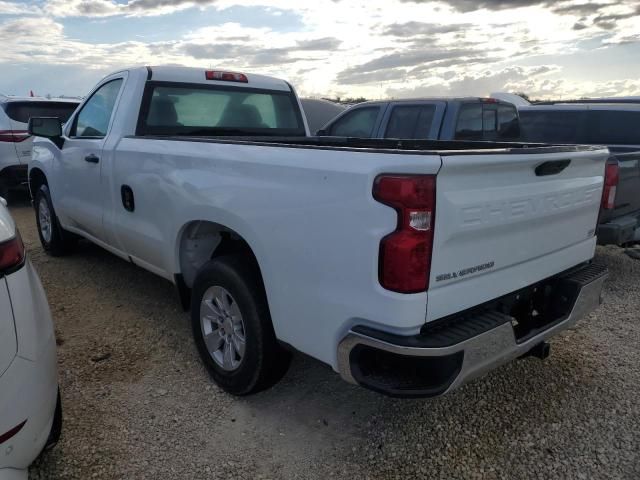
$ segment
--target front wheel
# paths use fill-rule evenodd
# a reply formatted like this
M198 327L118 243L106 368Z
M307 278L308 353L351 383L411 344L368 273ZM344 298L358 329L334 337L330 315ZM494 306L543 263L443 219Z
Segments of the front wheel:
M203 266L196 277L192 295L191 312L193 335L201 357L214 381L227 392L236 395L247 395L271 387L287 372L291 355L278 344L272 325L265 293L257 267L238 254L213 259Z
M48 186L45 184L40 186L36 193L34 203L39 237L44 250L54 256L60 256L70 252L77 242L77 237L71 233L66 231L60 226L54 210Z

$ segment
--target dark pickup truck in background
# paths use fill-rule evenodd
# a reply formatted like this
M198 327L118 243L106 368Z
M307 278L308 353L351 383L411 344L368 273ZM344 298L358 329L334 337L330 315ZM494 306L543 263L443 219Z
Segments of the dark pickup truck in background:
M490 98L465 97L461 98L431 98L385 101L376 101L360 103L350 108L332 120L316 133L320 136L335 136L344 137L431 140L498 141L516 141L520 134L517 111L513 104Z
M606 145L611 153L606 168L605 187L597 234L599 244L627 245L640 242L640 100L634 99L614 98L612 99L596 99L571 102L542 102L526 105L518 106L521 131L521 141L572 144Z

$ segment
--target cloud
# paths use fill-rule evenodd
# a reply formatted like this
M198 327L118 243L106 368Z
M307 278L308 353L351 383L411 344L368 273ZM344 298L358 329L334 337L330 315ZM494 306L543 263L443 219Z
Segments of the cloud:
M595 2L583 3L563 2L558 6L552 7L552 12L563 15L586 16L596 14L602 9L612 5L611 3L599 3Z
M605 82L628 78L640 78L640 64L628 60L629 47L619 46L640 42L637 25L638 0L564 0L560 1L542 0L320 0L293 3L289 0L31 0L24 4L14 0L0 0L0 12L14 12L0 19L0 36L3 40L0 64L16 64L27 73L47 64L75 76L79 70L91 72L82 78L95 79L95 75L134 64L167 64L204 67L215 66L288 78L304 94L378 97L390 91L394 96L410 96L427 92L431 94L484 94L503 87L528 87L539 95L569 92L573 83L575 91L605 89L603 82L596 89L589 79L600 78ZM180 36L164 29L152 34L138 30L136 24L147 28L150 23L120 18L167 15L162 24L171 24L173 13L187 10L180 14ZM598 69L598 61L575 65L588 52L601 60L608 54L607 64L616 68ZM95 42L93 38L111 38L103 32L111 28L119 34L118 40ZM0 90L5 90L16 69L12 67L0 81ZM89 21L98 23L103 31L89 37ZM634 82L614 84L628 90L634 88ZM66 22L66 17L81 17L88 23L76 21ZM205 16L209 27L198 28ZM615 65L619 55L624 66ZM73 37L64 29L73 27ZM560 65L545 71L545 65Z
M473 28L473 25L469 23L457 24L441 24L427 23L414 21L403 23L394 23L386 26L382 34L398 37L403 37L426 36L444 34L459 32L463 32Z
M483 9L494 10L500 10L513 8L526 7L534 5L543 5L551 2L548 1L532 0L444 0L442 1L460 12L469 12ZM409 3L425 3L433 0L400 0Z
M113 0L48 0L44 8L48 13L56 17L105 17L121 15L135 16L142 15L163 15L194 7L208 7L215 4L217 0L130 0L125 3L119 3Z
M0 1L0 15L30 15L42 13L41 12L40 8L36 6L23 3L4 1Z
M221 43L219 44L205 44L187 43L181 46L181 47L186 54L196 59L212 61L227 61L230 59L242 59L239 63L243 66L247 66L260 67L266 65L273 65L291 63L298 61L295 57L290 56L291 50L284 48L270 48L256 49L254 45L246 44Z
M362 78L362 74L370 73L402 67L414 67L417 65L422 65L441 60L452 59L460 59L466 56L475 55L479 52L469 49L426 49L422 50L413 50L397 52L379 57L357 66L351 67L344 70L338 75L338 81L346 83L359 83L357 79Z
M449 71L440 76L411 89L391 88L387 89L386 94L391 97L460 96L485 96L494 91L514 91L514 86L523 81L559 71L559 67L554 65L541 65L533 67L512 66L499 69L483 69L473 72L461 74L455 71Z
M324 37L315 39L299 41L296 42L296 50L309 51L335 50L339 48L343 41L333 37Z

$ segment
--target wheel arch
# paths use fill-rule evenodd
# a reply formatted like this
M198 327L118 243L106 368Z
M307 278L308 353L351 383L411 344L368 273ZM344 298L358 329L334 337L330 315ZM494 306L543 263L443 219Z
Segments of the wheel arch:
M219 256L231 254L237 254L244 255L247 261L256 266L262 280L261 268L256 253L245 238L235 230L222 224L208 220L192 220L185 224L179 231L176 243L179 273L184 288L191 289L198 271L205 263Z

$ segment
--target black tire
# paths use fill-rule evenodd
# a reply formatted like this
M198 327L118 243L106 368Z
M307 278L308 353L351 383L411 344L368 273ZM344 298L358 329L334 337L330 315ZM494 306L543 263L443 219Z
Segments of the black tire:
M191 316L194 339L200 355L212 378L220 387L229 393L240 396L255 393L270 387L279 381L285 374L290 364L291 354L279 345L275 336L264 289L257 266L240 255L228 255L211 260L201 268L195 280L191 300ZM212 287L222 287L229 293L239 308L242 318L246 343L244 355L238 367L232 371L227 371L214 361L205 344L200 317L201 302L205 294Z
M34 204L37 228L40 241L45 251L54 256L60 256L65 255L71 252L77 243L77 236L64 230L60 225L54 210L49 190L47 184L42 184L35 194ZM50 218L50 237L48 240L43 236L40 219L40 210L42 201L46 202L49 210Z

